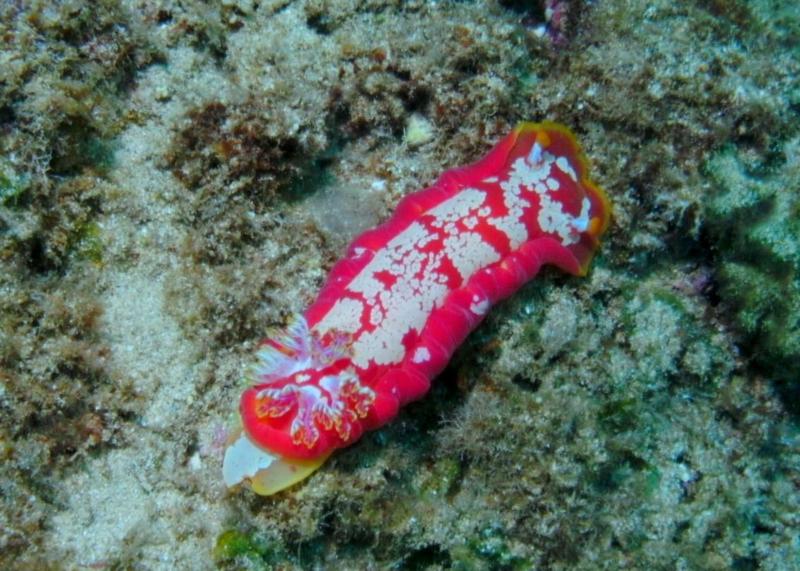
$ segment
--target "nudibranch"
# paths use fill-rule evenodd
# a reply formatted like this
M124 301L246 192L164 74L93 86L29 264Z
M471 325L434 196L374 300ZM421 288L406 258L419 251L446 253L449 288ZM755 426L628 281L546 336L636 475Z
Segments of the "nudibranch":
M250 384L240 397L240 426L231 436L224 454L223 477L229 487L245 482L258 494L271 495L309 476L335 449L351 445L366 431L378 428L393 419L402 405L422 397L465 337L480 323L492 305L512 294L548 263L574 275L584 275L610 218L610 205L604 191L589 179L588 164L571 131L557 123L521 123L477 163L445 171L432 186L404 198L389 221L358 236L330 273L316 301L286 328L263 341L250 372Z

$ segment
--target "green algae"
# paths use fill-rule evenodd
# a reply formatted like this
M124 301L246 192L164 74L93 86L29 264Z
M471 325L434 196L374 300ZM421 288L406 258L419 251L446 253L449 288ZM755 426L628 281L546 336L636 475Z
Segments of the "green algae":
M24 173L19 173L11 161L4 157L0 157L0 205L10 208L18 208L22 207L25 200L26 194L30 187L30 176Z
M494 524L483 529L468 541L464 548L455 550L452 568L457 570L482 569L501 569L507 571L520 571L531 568L531 561L514 553L508 543L508 535L499 524Z
M766 371L795 385L800 374L800 215L800 175L796 155L800 142L795 138L785 142L776 156L769 161L733 148L724 149L712 157L705 166L713 187L712 197L707 206L709 226L719 245L717 251L717 274L721 298L732 310L732 317L747 346L748 352Z
M77 258L86 260L98 266L102 265L104 246L101 227L94 221L85 224L79 227L71 239L71 248Z
M287 556L280 545L266 539L263 535L256 533L247 533L234 529L224 531L218 536L213 551L214 558L223 568L238 569L254 568L259 569L269 569L274 565L286 560Z
M636 410L641 407L639 399L629 398L625 399L607 402L600 410L598 415L598 419L602 426L609 431L618 432L633 430L639 425L639 415Z
M460 461L456 458L450 457L444 457L436 461L426 480L422 485L419 491L421 496L434 498L442 496L449 496L455 492L463 476L463 468Z

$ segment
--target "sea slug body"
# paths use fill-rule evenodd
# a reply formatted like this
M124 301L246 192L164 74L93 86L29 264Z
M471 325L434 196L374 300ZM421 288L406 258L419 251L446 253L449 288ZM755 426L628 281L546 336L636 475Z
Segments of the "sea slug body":
M316 301L284 331L275 333L261 344L239 407L241 426L230 438L223 462L223 479L229 487L246 481L255 492L267 496L300 481L320 466L332 451L355 442L365 432L393 420L402 405L422 397L465 337L480 323L492 305L512 294L548 263L574 275L584 275L611 216L606 194L588 179L588 164L571 132L561 125L545 122L520 124L477 163L444 172L432 186L403 199L388 222L357 237L344 258L334 266Z

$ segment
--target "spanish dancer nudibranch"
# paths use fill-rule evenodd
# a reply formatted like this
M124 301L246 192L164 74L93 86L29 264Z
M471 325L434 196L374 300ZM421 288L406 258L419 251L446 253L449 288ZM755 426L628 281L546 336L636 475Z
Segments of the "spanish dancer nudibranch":
M588 164L571 131L557 123L521 123L479 162L444 172L432 186L404 198L389 221L360 235L350 246L345 257L334 266L316 301L284 330L263 341L250 372L252 384L242 394L239 407L241 426L230 438L223 460L223 478L228 487L247 482L256 494L271 495L309 476L336 449L353 444L365 431L376 429L393 419L402 405L422 397L463 340L482 320L492 305L511 295L549 263L573 275L584 275L609 221L610 205L604 191L588 179Z

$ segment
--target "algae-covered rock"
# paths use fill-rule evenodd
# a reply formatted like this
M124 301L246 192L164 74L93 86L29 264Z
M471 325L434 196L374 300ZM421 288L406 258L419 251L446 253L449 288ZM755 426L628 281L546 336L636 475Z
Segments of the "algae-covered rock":
M131 2L2 2L0 13L0 363L0 569L598 569L800 569L800 432L763 373L797 377L797 140L800 105L800 18L792 0L737 0L586 2L457 2L354 0L261 0ZM328 270L355 235L388 217L402 197L431 183L441 171L479 158L519 120L564 122L578 135L594 176L610 196L615 216L588 276L578 279L550 269L488 315L421 401L407 405L395 421L336 454L308 481L268 499L224 487L218 454L254 347L267 331L312 301ZM553 41L553 14L567 12L567 41Z
M256 533L247 533L234 529L229 529L220 534L217 539L213 551L214 558L221 568L253 568L257 569L266 568L270 565L279 563L287 557L281 546L274 543L262 534Z
M717 276L722 301L732 309L733 320L754 360L770 374L781 379L794 380L800 373L800 161L796 158L800 147L800 139L795 138L784 145L777 157L768 161L731 148L721 151L708 161L706 168L713 185L712 199L707 204L707 217L712 235L718 242Z

